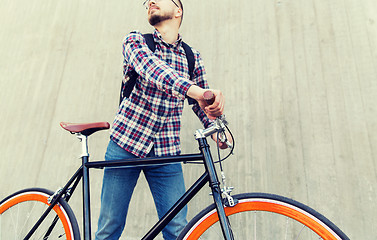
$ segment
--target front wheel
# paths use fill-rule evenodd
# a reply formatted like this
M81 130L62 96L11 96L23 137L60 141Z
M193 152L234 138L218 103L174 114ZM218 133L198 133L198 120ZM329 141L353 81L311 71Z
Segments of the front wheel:
M229 220L234 235L234 239L301 239L350 240L342 231L326 218L314 210L294 200L276 195L261 193L246 193L244 194L234 195L233 198L238 199L238 204L233 207L225 207L225 212ZM193 218L183 230L178 239L188 240L205 239L215 240L223 238L216 210L213 203Z
M45 189L35 188L30 189L24 189L9 196L0 202L0 239L24 239L29 232L48 207L48 199L54 192ZM30 239L56 239L79 240L80 236L77 221L71 209L65 200L61 200L54 207L46 218L31 237Z

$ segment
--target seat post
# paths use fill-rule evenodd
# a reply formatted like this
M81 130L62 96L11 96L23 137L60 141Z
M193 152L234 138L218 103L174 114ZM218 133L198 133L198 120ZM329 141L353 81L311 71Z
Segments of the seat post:
M81 147L82 151L80 158L81 156L81 158L85 156L88 157L89 157L88 148L88 137L80 133L76 133L77 138L79 139L81 143Z
M85 165L89 162L88 143L88 136L83 135L79 133L76 134L79 139L80 139L82 146L82 152L81 157L82 161L83 177L82 182L83 180L83 214L84 234L84 239L86 240L90 240L91 238L91 221L90 200L90 193L89 168Z

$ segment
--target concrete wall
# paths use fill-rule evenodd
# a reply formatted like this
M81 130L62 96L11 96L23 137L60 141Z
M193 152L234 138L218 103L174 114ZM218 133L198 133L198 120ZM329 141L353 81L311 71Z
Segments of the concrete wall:
M209 82L213 88L222 89L227 99L226 113L237 141L236 154L225 165L230 184L236 187L236 192L262 191L288 196L309 205L329 218L348 234L351 239L376 239L377 231L373 223L377 221L376 193L377 123L377 74L377 2L373 0L249 0L238 1L187 0L185 4L185 16L181 31L186 42L201 51L207 68ZM59 121L81 122L112 121L117 107L122 68L121 44L123 36L131 30L152 31L146 21L146 13L141 1L57 0L50 1L0 0L0 134L0 199L12 192L25 187L38 186L55 190L65 182L79 165L80 144L74 137L60 128ZM156 219L154 208L145 180L141 178L132 202L127 239L137 239ZM200 125L187 107L184 114L182 135L184 152L198 151L191 133ZM90 138L90 150L92 159L102 160L108 140L108 132L101 132ZM102 171L92 170L93 230L96 230ZM189 206L190 217L210 202L207 189ZM192 183L202 172L199 166L184 166L187 184ZM72 206L80 218L80 193L72 198Z

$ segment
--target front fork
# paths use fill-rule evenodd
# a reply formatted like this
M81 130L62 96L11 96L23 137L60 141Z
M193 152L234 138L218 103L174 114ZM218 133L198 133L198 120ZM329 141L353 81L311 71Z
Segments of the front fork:
M222 192L220 188L220 184L218 178L213 160L210 152L208 143L206 138L198 138L200 149L204 157L204 161L205 167L209 175L209 184L212 191L212 195L214 200L220 223L224 238L227 240L234 240L233 234L224 209L224 204L222 200ZM232 199L227 191L225 194L229 203L230 199Z

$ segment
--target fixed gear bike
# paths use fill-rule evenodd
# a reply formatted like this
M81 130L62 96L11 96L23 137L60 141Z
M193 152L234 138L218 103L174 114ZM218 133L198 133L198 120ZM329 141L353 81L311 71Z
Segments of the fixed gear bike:
M111 161L89 161L88 146L87 140L90 135L100 130L108 129L110 125L106 122L83 124L60 123L62 127L79 138L82 145L82 164L65 186L55 192L39 188L28 188L12 194L0 202L0 239L58 239L77 240L81 239L78 223L74 214L68 203L78 184L82 179L83 213L83 239L91 239L89 169L94 168L100 169L114 167L127 167L154 164L166 164L179 162L190 163L200 163L204 165L204 173L186 192L168 212L144 236L142 240L154 239L174 216L197 194L204 185L209 184L214 203L203 210L188 223L177 239L185 239L189 240L200 239L240 239L308 239L345 240L349 239L338 227L322 215L305 205L291 199L277 195L262 193L248 193L231 195L232 187L226 186L225 177L221 165L221 172L222 188L214 163L220 163L226 158L215 161L212 157L206 138L215 133L225 142L227 141L224 132L229 131L225 118L219 117L210 128L196 130L195 137L199 145L200 153L175 156Z

